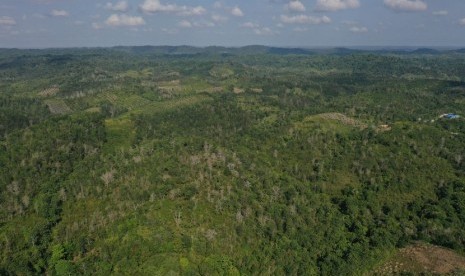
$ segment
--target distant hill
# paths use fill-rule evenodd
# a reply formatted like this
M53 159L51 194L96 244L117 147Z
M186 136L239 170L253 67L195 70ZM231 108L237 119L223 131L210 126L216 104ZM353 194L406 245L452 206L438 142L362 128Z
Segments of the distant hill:
M465 48L461 48L461 49L454 50L453 52L460 53L465 53Z
M231 47L217 46L199 47L186 45L174 46L164 45L160 46L145 45L141 46L118 46L106 48L105 47L85 48L61 48L39 49L28 49L24 50L18 49L14 49L0 48L0 55L8 55L9 57L17 55L31 55L54 54L62 55L71 53L76 54L82 54L83 52L87 54L104 54L109 51L113 51L117 53L126 53L140 55L218 55L226 56L229 55L260 55L264 54L279 55L313 55L317 54L324 55L332 55L341 56L364 53L378 54L411 55L436 55L444 53L465 53L465 48L453 50L443 50L424 47L417 48L409 47L389 47L385 48L379 47L361 47L357 48L339 47L306 48L302 47L278 47L259 45L250 45L239 47Z
M413 54L428 54L433 55L440 54L441 52L437 50L428 48L419 48L411 52Z
M205 48L189 46L119 46L111 48L112 49L118 51L135 54L151 54L174 55L216 54L250 55L261 54L291 55L304 55L313 54L315 53L307 49L299 48L272 47L257 45L249 45L251 46L238 47L238 48L215 46L210 46Z

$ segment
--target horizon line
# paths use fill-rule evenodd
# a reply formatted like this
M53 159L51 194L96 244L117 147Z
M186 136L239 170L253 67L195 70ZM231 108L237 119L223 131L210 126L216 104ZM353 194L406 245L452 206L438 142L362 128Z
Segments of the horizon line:
M443 46L419 45L332 45L310 46L284 46L276 45L256 44L252 44L237 46L214 45L202 46L198 45L178 44L169 45L169 44L143 44L139 45L123 45L101 46L76 46L54 47L0 47L0 50L40 50L73 49L99 49L124 47L128 48L135 47L187 47L203 49L215 47L222 48L239 49L249 47L263 47L289 49L316 49L314 50L333 49L344 48L358 50L376 49L401 50L405 50L407 49L412 50L426 48L424 49L443 50L457 50L465 48L465 45L461 46L457 45Z

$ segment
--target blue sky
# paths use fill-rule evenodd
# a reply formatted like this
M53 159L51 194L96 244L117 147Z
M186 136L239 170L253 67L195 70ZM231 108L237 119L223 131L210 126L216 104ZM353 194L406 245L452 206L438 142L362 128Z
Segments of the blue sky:
M206 46L210 45L237 46L257 44L280 46L318 47L323 46L448 46L465 47L465 0L250 0L228 1L207 0L201 1L165 0L0 0L0 47L36 48L53 47L82 47L126 45L187 45Z

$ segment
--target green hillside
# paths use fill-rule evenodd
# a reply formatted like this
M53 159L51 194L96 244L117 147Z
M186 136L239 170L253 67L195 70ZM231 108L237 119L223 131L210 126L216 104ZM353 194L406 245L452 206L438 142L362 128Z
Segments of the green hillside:
M465 116L465 55L458 52L413 52L409 54L336 50L325 53L254 46L245 48L143 47L121 47L105 49L0 50L0 275L351 275L376 274L396 260L398 250L421 242L465 254L465 117L450 119L439 115L451 113ZM448 273L461 273L460 266L453 266Z

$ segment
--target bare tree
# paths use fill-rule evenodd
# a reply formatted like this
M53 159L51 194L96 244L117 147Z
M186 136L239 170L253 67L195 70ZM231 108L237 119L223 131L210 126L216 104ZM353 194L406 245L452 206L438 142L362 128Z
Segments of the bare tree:
M101 179L104 181L105 185L106 186L107 186L113 181L114 177L114 175L115 171L113 169L105 173L101 176Z
M180 211L176 211L174 215L174 220L177 227L179 227L181 223L182 220L181 213Z
M205 232L205 236L209 241L213 241L215 238L217 234L217 232L213 229L209 229Z
M243 216L241 211L239 209L236 214L236 220L238 223L242 223L243 221L244 216Z

